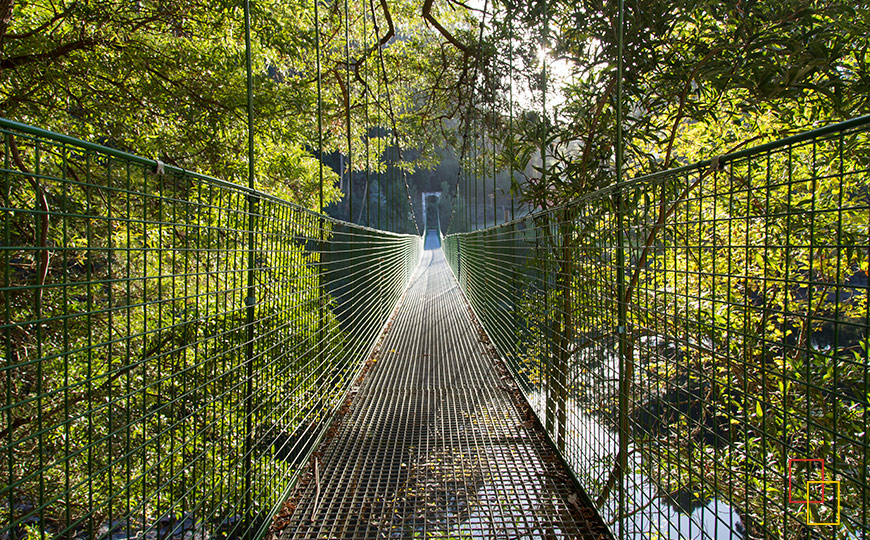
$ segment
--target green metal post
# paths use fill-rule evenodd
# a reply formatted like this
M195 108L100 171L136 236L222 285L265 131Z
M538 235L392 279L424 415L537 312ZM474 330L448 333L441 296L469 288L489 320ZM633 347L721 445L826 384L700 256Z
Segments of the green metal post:
M493 155L492 165L493 169L493 188L492 192L493 200L493 208L494 226L498 224L497 195L497 181L496 140L494 136L492 137ZM493 105L494 110L496 105ZM495 115L495 109L494 111L494 117Z
M369 201L370 197L371 182L370 167L370 140L369 135L370 131L369 118L369 112L368 71L366 68L364 75L365 86L363 90L364 102L365 134L365 174L366 186L363 203L365 206L366 218L365 225L371 227L370 216L370 205ZM368 49L367 40L368 36L367 31L367 15L365 7L365 2L363 2L363 43L365 48Z
M319 189L319 200L318 210L321 215L324 209L323 190L324 175L323 174L323 111L322 88L321 49L321 41L319 19L318 1L314 0L314 7L315 29L316 63L317 121L317 131L318 157L319 165L318 169Z
M318 10L319 0L314 0L317 84L317 114L318 136L318 164L319 184L318 249L320 258L317 269L318 306L317 355L316 379L321 385L324 366L324 297L322 289L323 283L323 256L325 240L324 198L323 149L323 109L322 86L321 47L321 35ZM322 410L324 388L318 388L318 409Z
M567 204L564 208L561 229L561 259L557 279L560 283L560 291L563 303L558 337L558 345L556 353L558 359L556 376L557 380L557 404L558 447L560 451L564 452L566 447L567 425L568 385L568 374L570 359L569 350L573 336L573 312L571 278L573 274L571 242L572 242L572 222L570 208Z
M478 185L479 177L477 171L477 165L480 158L480 149L478 143L479 132L475 133L474 158L473 162L475 167L475 171L473 179L474 189L474 230L480 229L479 212Z
M351 144L352 140L351 131L351 116L350 112L351 104L351 81L350 74L351 68L349 48L349 33L350 15L347 0L344 0L345 22L345 45L346 67L346 101L345 106L348 150L347 155L347 164L346 168L347 172L348 190L348 208L347 221L353 222L353 183L351 162L352 156Z
M486 143L485 139L486 133L486 124L485 121L481 135L481 158L482 172L481 176L482 186L483 211L482 228L486 229L487 223L487 206L485 198L487 193L486 188L486 175L487 171L486 162Z
M250 535L254 517L251 513L253 506L252 494L253 484L253 461L252 457L253 447L253 386L255 291L254 286L254 235L256 200L253 191L255 187L254 136L252 57L250 11L250 0L244 0L245 34L247 89L248 166L248 186L251 191L248 194L248 221L247 294L245 299L246 313L246 360L245 408L246 426L245 449L245 494L246 538Z
M541 181L542 186L546 186L547 174L547 159L546 154L548 134L547 103L548 81L547 62L547 55L549 52L547 48L549 31L547 4L546 0L544 1L544 34L542 42L542 46L544 50L542 57L542 85L543 89L542 94L542 117L543 127L542 131L543 137L541 143L542 176ZM546 208L546 201L542 201L542 205Z
M515 207L516 183L514 175L513 161L514 157L513 116L513 25L512 27L513 14L508 14L509 36L509 128L508 132L509 138L509 155L511 160L509 166L511 189L511 220L516 220L515 211Z
M492 134L491 139L493 152L492 156L493 178L493 189L492 193L493 199L493 209L494 225L498 225L497 198L497 173L496 150L496 136L495 138L497 110L496 109L495 88L493 88L492 101L493 121ZM493 59L493 73L498 72L497 57Z
M617 307L618 311L617 332L619 352L619 431L618 475L617 479L619 483L618 496L618 521L621 527L625 526L624 520L626 511L626 490L625 481L628 463L627 454L629 442L628 420L629 396L632 372L630 360L627 356L628 349L627 322L627 305L625 277L625 239L624 227L625 215L624 200L622 191L623 177L623 134L622 130L623 68L624 0L618 0L616 97L615 110L616 133L615 152L617 189L616 204L617 251L616 255Z
M545 211L543 216L545 227L545 247L543 253L543 258L545 282L545 321L546 337L545 341L546 375L546 403L545 407L546 415L546 431L552 435L554 427L554 416L553 373L552 369L553 359L553 338L552 334L553 326L549 301L549 284L551 273L549 263L550 251L554 245L551 227L551 216L546 211L546 200L542 200L541 204ZM548 79L547 62L549 30L548 9L547 0L543 4L544 8L543 17L544 23L542 45L543 52L541 61L542 65L542 113L541 117L543 124L541 146L540 150L542 163L541 184L546 187L547 175L547 142L548 136L547 105Z

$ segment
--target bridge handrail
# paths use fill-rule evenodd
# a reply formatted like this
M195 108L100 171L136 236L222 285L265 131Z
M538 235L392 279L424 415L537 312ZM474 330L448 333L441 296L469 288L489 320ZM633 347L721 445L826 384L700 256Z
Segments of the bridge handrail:
M0 413L0 537L23 538L27 533L47 538L163 537L174 536L257 538L263 536L367 361L382 330L419 262L422 238L343 222L263 192L119 150L0 118L0 383L5 388ZM253 279L253 296L248 296L248 278ZM257 198L252 217L249 198Z
M539 209L523 216L494 225L470 231L452 232L449 236L459 236L473 234L480 231L496 229L526 221L530 218L560 211L566 205L574 205L586 201L598 199L626 188L654 183L663 179L696 171L709 170L715 161L720 168L732 162L761 154L852 130L865 129L870 125L870 115L865 115L832 124L740 150L677 167L654 172L630 179L618 185L612 184L579 196L569 202L556 205L555 207L543 210Z
M722 538L815 535L814 527L833 527L839 537L864 537L870 533L865 466L870 460L868 381L870 343L870 115L861 117L598 190L561 205L488 228L445 236L444 251L474 311L558 449L618 537L718 535ZM618 464L626 455L631 474L624 474Z

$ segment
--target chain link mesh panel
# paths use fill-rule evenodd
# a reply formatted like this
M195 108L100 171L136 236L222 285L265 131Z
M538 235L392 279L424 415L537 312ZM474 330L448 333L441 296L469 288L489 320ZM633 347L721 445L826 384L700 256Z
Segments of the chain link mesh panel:
M570 204L489 229L449 236L444 240L448 259L476 313L549 433L617 537L718 538L860 538L868 533L867 465L868 461L868 272L870 268L870 206L867 117L716 159L643 178L591 194ZM618 465L622 453L628 466L624 472Z
M2 187L2 321L3 359L0 378L4 400L0 421L0 510L3 514L2 537L107 538L248 538L264 531L374 344L419 260L421 238L373 230L336 221L255 191L51 133L4 121ZM250 273L254 279L253 297L247 287Z

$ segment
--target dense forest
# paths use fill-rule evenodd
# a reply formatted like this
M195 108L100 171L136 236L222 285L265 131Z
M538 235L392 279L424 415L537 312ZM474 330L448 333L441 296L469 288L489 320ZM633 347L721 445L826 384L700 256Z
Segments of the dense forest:
M394 176L436 166L447 148L460 158L495 154L497 171L515 171L519 179L513 195L534 206L548 206L609 183L612 156L615 77L614 4L551 1L470 5L448 1L329 4L321 11L322 67L318 77L312 6L303 2L256 2L252 4L255 119L259 187L312 208L318 133L316 120L318 79L323 89L323 142L326 153L340 152L345 169L328 178L327 202L354 193L362 210L371 176L395 168ZM3 55L0 103L4 116L229 180L245 178L245 74L242 11L236 3L203 4L180 2L9 2L3 3L5 25L0 30ZM866 39L867 7L848 2L776 1L726 3L639 1L626 4L624 105L629 174L638 175L860 114L867 110ZM543 144L548 151L546 175L532 166Z

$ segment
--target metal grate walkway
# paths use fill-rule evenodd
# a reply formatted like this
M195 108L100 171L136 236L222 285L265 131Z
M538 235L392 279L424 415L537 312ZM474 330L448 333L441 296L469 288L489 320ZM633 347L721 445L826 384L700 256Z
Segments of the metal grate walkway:
M573 482L529 415L518 410L514 385L500 370L486 349L440 249L427 250L376 356L358 381L327 442L318 450L317 474L308 473L274 522L277 539L471 538L601 538L603 529L588 509L581 508Z

